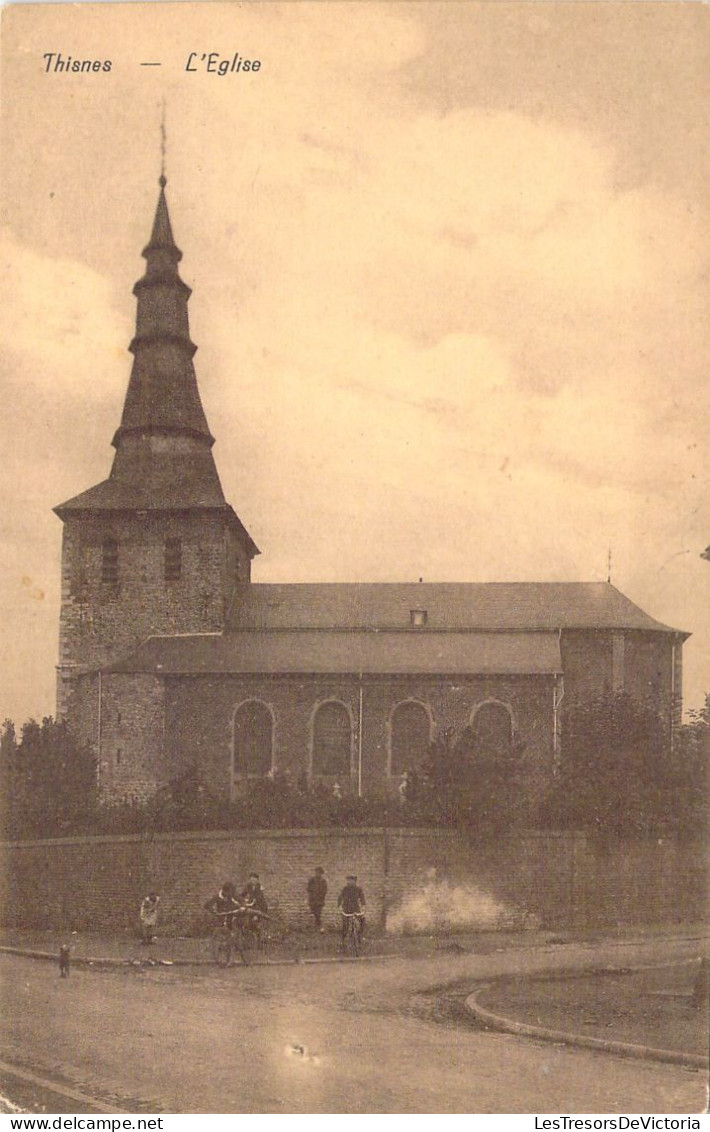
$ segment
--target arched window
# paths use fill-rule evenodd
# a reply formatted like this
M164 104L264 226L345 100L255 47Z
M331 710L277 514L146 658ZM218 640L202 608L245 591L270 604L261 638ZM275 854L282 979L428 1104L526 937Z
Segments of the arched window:
M491 701L484 703L476 710L471 723L471 741L473 758L483 761L494 761L508 758L511 754L513 733L512 716L508 706L499 702Z
M314 774L319 775L342 777L349 777L351 772L351 750L352 742L350 714L344 704L334 701L329 701L319 706L313 719L313 747L312 770Z
M396 706L391 717L390 775L400 775L410 768L420 764L426 755L430 740L430 719L426 709L422 704L412 701L407 701Z
M243 703L236 711L234 717L234 775L266 775L272 770L273 756L273 721L271 713L266 705L256 700Z

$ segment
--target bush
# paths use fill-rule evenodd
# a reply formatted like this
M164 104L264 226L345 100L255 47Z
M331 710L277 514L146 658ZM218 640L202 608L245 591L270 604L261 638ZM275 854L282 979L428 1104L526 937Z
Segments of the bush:
M475 736L471 728L465 728L457 737L451 728L429 747L427 758L419 774L414 773L411 800L415 812L421 821L467 832L470 838L490 839L524 822L527 813L525 785L522 772L523 744L513 742L508 752L493 752L477 749Z
M6 720L0 735L0 782L3 836L13 839L92 834L142 833L221 829L347 828L357 826L434 826L465 831L471 839L493 840L532 820L526 793L530 786L521 746L513 743L507 754L477 750L474 733L468 728L456 736L450 729L431 745L422 764L407 771L405 788L394 797L335 797L329 786L308 783L303 775L296 783L284 772L247 782L244 793L232 800L214 792L202 778L196 765L149 800L101 804L96 797L96 762L90 749L76 742L64 723L47 718L40 724L32 720L23 726L19 741L13 724ZM571 709L566 717L561 767L537 818L544 828L595 830L611 837L631 833L685 832L695 835L707 829L710 756L710 698L677 733L671 748L667 723L648 705L640 705L624 695L614 695Z
M146 802L108 803L98 807L92 818L95 833L139 833L218 829L237 830L298 828L336 828L408 823L409 816L395 803L380 799L346 795L336 799L328 787L316 783L311 787L303 779L295 785L286 773L277 773L272 777L251 779L242 794L231 800L215 794L201 778L195 767Z

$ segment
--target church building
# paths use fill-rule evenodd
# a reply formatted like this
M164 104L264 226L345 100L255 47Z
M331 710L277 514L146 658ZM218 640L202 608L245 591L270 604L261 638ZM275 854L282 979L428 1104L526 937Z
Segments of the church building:
M609 583L261 584L251 581L252 562L260 551L222 491L196 378L188 318L189 287L183 282L162 179L143 277L136 283L137 315L132 368L109 478L54 509L63 524L62 575L57 711L96 752L101 796L108 800L144 798L185 773L195 771L209 789L228 798L248 787L250 779L279 771L355 794L394 790L406 770L420 761L432 740L471 728L474 751L502 759L515 750L533 789L543 789L558 762L565 715L569 707L606 691L623 690L656 706L671 728L680 711L683 634L652 619Z

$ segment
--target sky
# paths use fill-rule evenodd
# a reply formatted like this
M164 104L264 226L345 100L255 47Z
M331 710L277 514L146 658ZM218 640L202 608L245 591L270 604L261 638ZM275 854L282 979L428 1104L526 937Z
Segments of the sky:
M0 545L0 715L18 721L53 713L62 525L51 508L107 477L130 369L135 310L131 287L140 276L159 189L161 100L166 104L168 201L190 301L196 370L225 493L260 548L254 581L605 581L610 553L613 584L658 620L693 634L685 649L686 707L699 706L710 687L710 563L699 557L710 541L708 248L710 39L707 6L669 3L371 3L20 5L2 11L3 266ZM87 74L47 71L46 53L111 62L111 70ZM201 55L261 60L259 72L209 74Z

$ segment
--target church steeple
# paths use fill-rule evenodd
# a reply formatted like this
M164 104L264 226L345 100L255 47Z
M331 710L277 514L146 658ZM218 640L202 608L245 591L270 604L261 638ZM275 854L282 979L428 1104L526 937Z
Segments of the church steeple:
M159 196L150 241L142 253L146 261L146 272L132 289L137 299L136 334L129 348L135 357L120 426L113 440L114 447L119 448L124 437L131 433L159 432L191 435L213 444L200 398L192 359L197 349L190 338L187 304L192 291L180 278L177 266L183 255L174 240L165 193L166 178L161 174Z
M165 191L166 177L160 175L160 190L149 242L142 253L146 261L145 272L132 289L137 299L136 330L129 347L134 358L121 420L112 442L116 452L109 479L55 509L61 518L69 511L130 507L144 510L226 506L211 450L214 440L208 426L197 384L193 358L197 348L190 338L188 307L191 289L180 277L178 266L183 254L175 243Z
M115 453L109 478L54 509L64 523L58 679L58 714L69 713L79 677L117 659L152 634L220 633L237 586L250 581L250 560L260 552L224 496L212 453L213 440L202 407L193 362L196 346L191 342L187 306L191 292L178 273L181 252L175 243L165 193L165 178L161 175L159 196L149 242L143 252L146 270L133 289L137 302L135 335L130 345L133 362L120 424L113 439Z
M137 299L136 332L129 348L134 357L120 423L112 444L116 449L109 478L54 509L63 522L62 578L57 699L57 713L70 719L75 696L82 698L82 677L120 658L152 634L220 633L237 587L250 580L250 562L260 551L225 499L212 452L213 440L198 393L187 308L190 290L177 271L182 255L174 240L162 174L151 236L143 252L146 270L133 289Z

